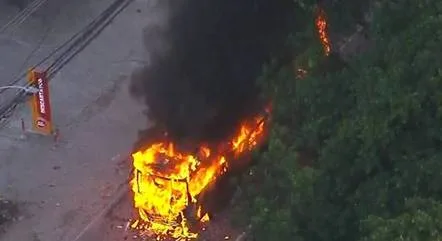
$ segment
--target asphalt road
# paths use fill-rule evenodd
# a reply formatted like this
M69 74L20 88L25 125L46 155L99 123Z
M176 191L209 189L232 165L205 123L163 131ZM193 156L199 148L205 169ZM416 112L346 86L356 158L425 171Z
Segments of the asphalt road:
M30 112L25 104L18 106L11 117L0 122L0 194L17 201L21 203L22 215L19 222L14 223L5 234L0 236L0 241L72 241L114 198L116 190L128 175L127 163L121 162L123 156L129 152L139 129L148 125L148 120L142 115L143 105L130 98L127 89L130 75L140 62L146 60L148 55L144 50L142 42L142 28L154 22L160 13L152 7L148 0L135 0L126 10L121 13L103 33L54 77L50 84L50 89L53 117L56 125L60 130L60 140L56 145L51 137L43 137L28 133L22 140L21 119L25 120L26 128L29 128ZM0 34L0 86L8 84L14 76L24 71L84 26L107 6L112 0L83 0L69 1L48 0L47 5L35 13L21 25ZM0 27L17 11L0 1ZM9 97L7 93L0 95L0 103ZM30 52L36 52L29 58Z

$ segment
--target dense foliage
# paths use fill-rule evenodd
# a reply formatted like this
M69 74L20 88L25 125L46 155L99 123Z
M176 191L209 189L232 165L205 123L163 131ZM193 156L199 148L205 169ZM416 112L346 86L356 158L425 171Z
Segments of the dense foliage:
M370 32L376 45L371 52L361 55L345 64L339 61L339 56L332 55L326 58L318 54L320 47L309 28L302 36L310 36L311 44L303 54L299 54L296 63L308 67L308 75L302 79L297 78L293 66L283 68L276 73L270 67L265 71L261 81L274 105L272 129L267 151L257 154L259 162L243 180L244 202L240 207L240 215L253 225L253 240L346 241L442 240L442 73L442 2L435 0L400 0L381 2L374 12Z

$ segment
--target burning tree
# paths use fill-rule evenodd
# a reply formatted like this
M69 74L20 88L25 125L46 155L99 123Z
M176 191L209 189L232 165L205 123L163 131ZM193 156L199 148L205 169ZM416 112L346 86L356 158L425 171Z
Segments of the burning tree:
M402 1L381 1L379 8L375 9L370 35L377 47L369 53L361 54L351 65L331 70L308 69L308 74L300 81L291 69L285 68L265 80L268 92L274 102L272 127L268 150L262 154L257 165L253 167L254 173L244 186L248 194L241 211L248 210L246 221L253 223L254 240L306 240L333 241L350 240L373 241L408 240L441 240L442 234L441 177L440 149L442 121L440 89L442 85L440 45L442 41L441 20L442 3L432 0L421 2L406 0ZM332 61L332 54L319 60L325 62ZM317 68L327 65L317 63Z
M325 11L321 8L317 8L317 16L315 22L319 37L320 40L324 50L324 54L327 56L331 53L331 48L330 39L328 35L327 22Z

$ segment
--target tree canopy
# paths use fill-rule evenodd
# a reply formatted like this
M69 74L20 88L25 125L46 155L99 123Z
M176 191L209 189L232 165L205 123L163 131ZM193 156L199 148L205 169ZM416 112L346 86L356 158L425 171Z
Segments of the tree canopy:
M297 52L296 65L305 66L308 72L307 76L301 79L297 77L292 65L283 67L276 72L270 67L265 69L260 82L274 106L271 132L267 149L257 154L258 163L251 170L252 175L245 175L242 185L244 189L243 202L239 207L245 222L253 224L253 240L343 241L347 240L374 241L442 240L442 160L442 91L442 2L434 0L399 0L379 2L373 13L373 19L369 31L375 46L369 53L362 54L345 63L333 54L327 57L318 54L321 50L311 28L307 27L304 32L296 34L291 41L303 41L303 52Z

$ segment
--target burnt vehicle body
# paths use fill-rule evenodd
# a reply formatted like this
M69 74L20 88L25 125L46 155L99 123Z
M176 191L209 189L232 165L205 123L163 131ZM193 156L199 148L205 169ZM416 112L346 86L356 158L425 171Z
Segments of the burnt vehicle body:
M152 173L144 173L136 171L137 181L153 183L153 189L158 189L158 193L164 193L166 189L166 197L164 200L170 208L170 215L160 215L144 210L140 210L140 214L147 223L163 225L171 228L171 232L178 230L187 230L193 233L198 233L206 224L207 218L213 220L217 218L217 213L223 210L230 202L237 188L237 184L231 181L232 177L239 177L249 168L253 161L252 152L248 150L240 153L231 150L232 142L225 142L226 148L220 147L219 144L212 144L219 148L212 148L220 153L212 153L213 156L204 156L202 148L194 148L188 147L187 150L195 150L190 154L197 159L201 164L191 171L189 166L189 171L190 175L186 178L180 179L173 178L169 175L171 168L174 169L173 160L168 159L160 155L156 157L155 164L149 165L153 171ZM207 168L218 158L212 158L221 156L225 157L229 161L222 165L217 166L213 180L206 185L196 196L192 196L193 185L198 181L198 173L207 171ZM266 112L263 119L257 125L264 124L263 133L259 140L253 146L252 150L260 150L265 144L267 134L270 113ZM182 209L177 211L177 202ZM199 146L197 145L190 145L187 142L188 146ZM139 193L144 193L140 189Z

